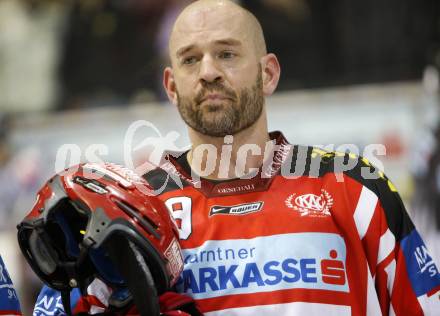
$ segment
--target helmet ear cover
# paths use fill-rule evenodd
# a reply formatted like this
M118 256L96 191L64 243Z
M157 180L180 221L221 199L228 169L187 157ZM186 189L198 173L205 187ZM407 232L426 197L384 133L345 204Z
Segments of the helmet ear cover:
M31 234L29 238L29 249L36 263L41 270L44 274L49 275L54 273L57 267L57 262L60 260L56 252L51 246L50 244L43 242L43 238L35 229Z
M39 219L33 222L25 221L18 225L18 238L20 246L25 257L33 269L42 280L51 287L60 291L70 289L69 281L73 278L76 280L84 280L84 286L92 279L94 270L92 262L85 256L81 256L81 251L79 245L82 238L81 231L87 223L87 218L83 214L79 213L73 203L68 198L64 197L56 202L48 214L45 221ZM81 264L78 264L78 260L81 260Z

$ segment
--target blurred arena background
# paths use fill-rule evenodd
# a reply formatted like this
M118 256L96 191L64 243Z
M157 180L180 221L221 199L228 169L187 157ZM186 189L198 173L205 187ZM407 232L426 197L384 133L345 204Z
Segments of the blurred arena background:
M65 160L66 166L92 158L124 163L124 138L128 127L136 120L152 121L163 137L174 131L181 135L174 143L182 148L188 145L185 129L175 108L167 102L161 85L162 68L167 62L167 38L174 18L188 0L0 0L0 252L17 287L25 315L30 315L40 284L21 257L16 240L16 225L31 208L37 190L56 170L56 158L66 147L71 149ZM439 131L437 125L439 121L440 5L439 0L379 0L361 1L339 0L244 0L239 2L257 16L262 23L269 50L277 54L283 68L278 92L268 100L270 130L282 130L292 143L327 145L355 144L361 150L370 144L384 144L387 155L377 155L386 173L396 185L434 256L440 259L439 227L440 213ZM134 157L141 162L143 157L140 149ZM151 135L140 133L135 141Z

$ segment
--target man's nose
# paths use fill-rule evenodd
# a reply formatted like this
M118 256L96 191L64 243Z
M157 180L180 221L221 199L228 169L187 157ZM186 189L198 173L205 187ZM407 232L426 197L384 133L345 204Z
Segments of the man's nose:
M202 81L211 83L212 82L221 82L223 79L223 75L221 71L216 63L214 59L209 56L205 56L202 60L200 70L200 80Z

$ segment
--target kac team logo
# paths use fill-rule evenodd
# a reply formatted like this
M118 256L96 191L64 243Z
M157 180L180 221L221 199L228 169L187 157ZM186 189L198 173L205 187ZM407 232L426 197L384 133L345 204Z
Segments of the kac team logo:
M303 216L325 217L331 215L330 210L333 204L333 198L326 190L322 189L320 195L310 193L297 196L295 193L291 194L285 201L287 207L297 211Z

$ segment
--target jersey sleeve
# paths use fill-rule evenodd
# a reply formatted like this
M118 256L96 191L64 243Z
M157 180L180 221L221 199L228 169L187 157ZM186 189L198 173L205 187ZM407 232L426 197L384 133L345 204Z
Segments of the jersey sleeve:
M421 237L410 218L400 197L395 187L384 174L373 167L364 159L360 158L360 168L355 168L350 175L363 184L360 201L376 201L374 209L369 215L365 212L355 212L355 218L361 240L364 247L382 312L385 315L440 315L440 276L439 271ZM373 170L377 176L366 179L360 175L366 168Z
M399 315L438 315L440 308L440 276L439 271L421 237L408 215L403 203L392 183L388 179L384 178L379 180L377 184L380 204L383 210L387 226L388 237L381 238L379 245L379 258L384 260L383 264L379 262L377 269L377 280L378 286L384 286L386 281L388 295L390 299L390 310ZM395 247L387 259L386 257L387 241L395 239ZM387 260L391 263L386 265Z
M36 303L34 307L33 316L43 316L47 315L56 316L63 316L67 315L64 310L63 306L60 292L44 285L38 296ZM79 290L75 289L71 291L71 296L70 298L72 311L75 311L76 306L80 300L81 294L80 296Z
M112 293L110 288L99 279L95 279L87 288L87 293L83 295L78 288L73 289L70 294L70 300L71 310L74 316L83 313L92 315L106 312L108 305L108 300ZM66 315L62 301L61 294L60 292L44 285L39 295L34 309L33 316L40 316L47 315L62 316Z
M0 315L22 315L19 302L18 297L10 277L6 269L6 267L0 255Z
M79 289L73 289L70 295L72 315L81 315L86 314L90 315L106 313L116 316L139 316L136 306L130 303L129 305L117 311L109 308L109 300L111 296L115 298L114 294L121 295L121 292L112 292L110 288L97 278L88 286L86 295L81 295ZM159 301L161 312L164 315L172 316L176 315L185 316L189 316L193 315L198 316L202 315L199 311L193 299L185 295L172 292L166 292L160 296ZM63 305L60 292L46 286L44 286L38 297L37 302L34 309L33 316L62 316L66 315Z

